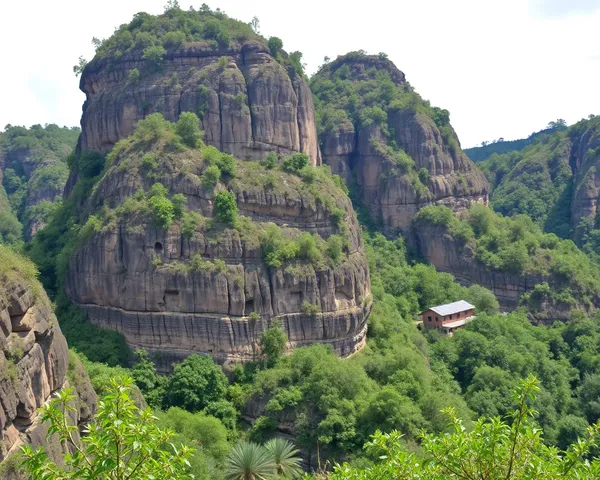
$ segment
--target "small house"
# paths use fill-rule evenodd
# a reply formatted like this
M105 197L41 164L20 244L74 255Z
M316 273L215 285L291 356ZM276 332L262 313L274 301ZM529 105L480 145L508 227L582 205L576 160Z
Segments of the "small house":
M438 329L443 333L452 336L455 331L470 322L474 317L475 306L463 300L451 303L432 307L422 312L422 324L427 329Z

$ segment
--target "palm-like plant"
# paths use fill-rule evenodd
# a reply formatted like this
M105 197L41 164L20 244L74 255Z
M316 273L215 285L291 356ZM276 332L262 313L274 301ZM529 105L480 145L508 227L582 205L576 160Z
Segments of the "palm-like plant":
M249 442L241 442L233 447L227 459L225 475L228 480L269 480L277 477L277 467L273 457L269 451L264 447L255 443Z
M274 438L265 443L265 448L270 454L276 464L277 474L282 477L293 479L299 478L303 475L303 471L300 465L299 450L295 448L293 444L289 441L281 438Z

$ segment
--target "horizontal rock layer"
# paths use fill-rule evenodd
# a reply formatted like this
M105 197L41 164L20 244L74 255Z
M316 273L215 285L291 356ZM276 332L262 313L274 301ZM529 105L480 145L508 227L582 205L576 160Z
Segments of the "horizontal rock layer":
M67 379L69 356L67 344L45 295L36 291L24 282L5 279L0 276L0 428L2 436L0 443L0 461L9 455L20 452L20 445L29 444L36 447L44 444L52 460L62 463L64 452L56 437L46 438L48 424L40 424L38 409L48 401L54 392L70 385ZM73 422L84 422L91 418L96 406L96 395L83 368L79 364L77 375L83 384L75 386L78 395L74 406L77 410L70 414ZM3 478L21 478L11 467L3 470Z

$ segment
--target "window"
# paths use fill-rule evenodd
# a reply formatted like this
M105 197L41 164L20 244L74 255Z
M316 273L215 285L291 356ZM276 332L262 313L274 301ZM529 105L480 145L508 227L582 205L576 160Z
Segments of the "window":
M437 323L439 320L439 319L436 315L435 319Z
M432 321L432 317L430 316L428 316L428 321L431 322Z
M453 316L451 313L449 316L450 321L451 319L452 321Z

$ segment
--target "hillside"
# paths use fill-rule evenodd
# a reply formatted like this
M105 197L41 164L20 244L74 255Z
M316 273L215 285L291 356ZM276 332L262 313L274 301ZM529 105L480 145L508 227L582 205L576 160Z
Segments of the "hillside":
M22 234L27 241L44 227L62 199L62 194L69 174L68 157L73 151L80 132L78 128L59 127L55 125L35 125L28 129L23 127L9 125L4 132L0 133L0 178L3 188L0 192L0 211L10 212L23 225L23 232L18 231L20 227L15 220L6 219L0 229L4 230L5 241L12 242ZM9 202L9 208L3 200L5 191Z
M600 117L591 117L590 119L582 120L568 128L541 135L529 146L521 151L492 156L480 165L494 188L490 198L492 208L505 215L527 214L545 231L555 233L563 238L571 238L582 247L587 244L587 251L596 251L596 206L598 199L598 181L594 178L600 145Z
M331 166L333 172L343 177L351 187L355 201L366 209L374 222L390 235L407 234L412 217L421 207L432 204L444 204L456 210L464 209L473 203L486 203L489 188L486 179L461 150L459 141L450 124L448 111L432 106L418 95L407 81L404 74L382 54L378 56L367 55L362 52L351 52L321 67L311 80L311 88L316 99L319 140L324 162Z

